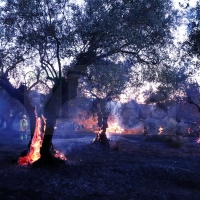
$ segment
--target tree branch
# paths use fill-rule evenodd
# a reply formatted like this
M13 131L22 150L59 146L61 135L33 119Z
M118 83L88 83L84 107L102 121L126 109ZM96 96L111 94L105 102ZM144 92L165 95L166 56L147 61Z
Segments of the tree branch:
M42 60L42 62L49 70L52 76L52 78L57 78L57 74L55 70L53 65L47 61L46 60ZM43 69L45 68L44 66ZM47 72L46 69L45 71Z
M61 74L61 64L59 52L60 50L60 43L57 37L54 37L56 41L56 55L58 63L59 71L59 77L60 79L62 75Z

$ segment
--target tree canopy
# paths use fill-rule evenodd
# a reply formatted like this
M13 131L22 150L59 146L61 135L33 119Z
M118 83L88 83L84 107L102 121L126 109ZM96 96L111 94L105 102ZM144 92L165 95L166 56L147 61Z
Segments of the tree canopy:
M1 69L0 84L10 95L18 100L24 105L31 120L32 132L33 133L35 121L34 110L34 106L29 95L30 90L39 84L46 85L48 96L45 104L44 103L42 112L47 120L46 130L41 151L42 157L49 157L52 146L51 143L53 135L55 122L61 108L64 103L76 97L79 80L88 70L92 72L91 77L100 69L95 63L108 61L113 63L117 70L119 60L130 62L133 68L140 64L143 71L149 71L149 74L153 74L160 66L162 50L170 43L171 37L171 33L170 29L173 25L174 12L172 8L172 2L168 0L145 0L127 1L123 0L119 1L111 0L85 0L82 5L78 5L66 0L4 0L5 5L1 7L0 17L1 23L1 40L0 47L1 57L0 63ZM21 77L22 72L33 70L32 76L28 76L32 82L28 87L28 81L24 81ZM101 74L109 74L103 64Z

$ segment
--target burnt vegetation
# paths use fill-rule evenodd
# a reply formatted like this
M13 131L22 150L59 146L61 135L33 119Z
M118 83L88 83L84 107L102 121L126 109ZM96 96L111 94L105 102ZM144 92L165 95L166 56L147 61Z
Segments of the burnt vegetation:
M200 113L199 64L200 49L199 28L200 13L198 1L195 7L189 3L183 4L179 3L179 7L175 7L175 2L170 0L136 0L132 1L118 0L85 0L79 3L66 0L2 0L0 7L0 141L0 172L1 176L0 191L0 196L5 199L163 199L200 199L199 173ZM23 115L28 119L28 140L20 140L19 122ZM179 30L182 25L186 26L184 40Z

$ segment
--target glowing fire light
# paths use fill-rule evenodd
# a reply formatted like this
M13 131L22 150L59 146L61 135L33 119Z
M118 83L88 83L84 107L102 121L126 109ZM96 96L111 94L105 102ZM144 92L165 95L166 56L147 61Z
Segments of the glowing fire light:
M66 162L67 158L63 155L65 154L63 154L57 150L54 151L54 155L57 159L58 158L62 160L65 160Z
M42 116L42 119L44 123L43 132L41 132L41 120L38 116L38 118L36 118L36 126L35 130L34 135L31 142L30 149L29 153L25 156L20 156L18 160L18 164L22 165L26 165L31 164L36 161L41 157L40 152L40 147L42 146L42 142L43 140L44 134L46 127L46 122L45 124L46 119ZM64 154L60 153L60 152L56 150L55 149L54 154L55 157L65 161L67 160Z
M109 133L120 133L124 132L124 129L120 127L117 123L117 122L109 124L108 123L108 127L106 131Z
M189 126L188 128L187 131L188 129L188 134L191 134L191 128Z
M106 133L109 134L115 133L124 134L139 134L143 133L144 127L144 125L143 124L139 124L131 128L130 127L126 128L122 128L119 124L118 122L118 118L115 116L113 116L109 118L107 124L108 122L108 128L106 129ZM100 130L98 126L97 127L98 121L97 117L95 118L91 118L93 117L88 118L84 113L81 113L81 117L75 118L73 120L77 126L75 129L76 131L81 129L86 130L91 130L95 132L95 133L99 133Z
M34 135L31 142L30 149L29 153L25 156L21 157L19 157L18 162L18 164L22 165L26 165L31 164L39 159L41 155L40 154L40 148L42 144L41 133L40 129L41 127L41 119L38 117L36 120L36 126L35 130Z
M161 126L159 126L158 130L159 130L158 134L161 135L159 134L163 134L164 128Z

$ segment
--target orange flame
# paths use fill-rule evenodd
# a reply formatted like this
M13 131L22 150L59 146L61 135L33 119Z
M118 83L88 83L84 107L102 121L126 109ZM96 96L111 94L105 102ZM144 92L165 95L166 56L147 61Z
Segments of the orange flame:
M159 130L158 134L161 135L159 134L163 134L164 128L161 126L159 126L158 130Z
M188 128L187 131L188 129L188 134L191 134L191 128L189 126Z
M106 130L107 133L116 133L133 134L138 134L143 132L144 128L145 127L141 124L131 128L125 129L120 126L117 121L117 117L112 115L108 120L108 127ZM92 117L88 117L87 118L86 113L82 112L80 117L77 117L73 119L73 123L74 122L77 124L82 126L84 130L89 130L89 129L97 133L99 132L99 128L97 125L98 121L97 117L93 118ZM78 130L78 127L77 129L74 130Z
M88 117L87 112L81 112L79 115L73 118L73 122L77 124L79 126L75 127L75 131L78 131L79 129L90 130L96 130L97 132L98 128L97 123L98 123L97 116L93 117Z
M20 156L18 160L18 164L22 165L26 165L31 164L39 159L41 155L40 154L40 148L42 144L41 133L40 129L41 127L41 119L38 117L36 120L36 126L35 130L34 135L31 142L30 149L29 153L25 156Z
M43 129L42 131L44 132L41 132L41 120L38 116L38 118L36 118L36 126L35 130L34 135L31 142L30 149L29 153L25 156L20 156L18 160L18 164L22 165L26 165L31 164L36 161L41 157L40 152L40 147L42 146L42 142L43 140L44 134L46 127L46 120L42 115L42 119L44 123ZM60 152L56 150L54 152L54 156L62 160L67 160L67 158Z
M109 133L123 133L124 131L124 129L119 126L117 122L113 122L115 123L108 123L108 127L106 131Z

